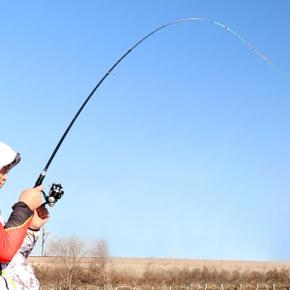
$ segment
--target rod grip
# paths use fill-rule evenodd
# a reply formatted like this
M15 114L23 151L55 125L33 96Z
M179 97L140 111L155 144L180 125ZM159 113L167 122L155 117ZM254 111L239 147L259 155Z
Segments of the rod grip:
M45 174L41 173L38 178L34 186L35 187L36 187L42 184L43 181L45 177Z

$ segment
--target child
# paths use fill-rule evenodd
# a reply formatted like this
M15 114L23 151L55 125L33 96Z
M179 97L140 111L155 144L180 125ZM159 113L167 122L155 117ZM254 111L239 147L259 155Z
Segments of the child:
M39 283L34 274L33 270L26 259L32 250L37 239L37 231L47 222L49 215L47 209L41 206L42 202L42 194L43 186L25 190L20 194L19 201L12 206L13 210L6 224L1 216L0 217L0 289L15 289L19 290L23 289L39 289ZM7 180L9 171L20 162L20 154L16 152L6 144L0 141L0 188L2 188Z

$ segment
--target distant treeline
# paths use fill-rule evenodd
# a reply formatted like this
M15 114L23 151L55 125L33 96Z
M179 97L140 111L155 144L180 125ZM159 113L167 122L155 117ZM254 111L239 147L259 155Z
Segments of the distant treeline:
M196 268L192 269L187 267L181 269L179 268L173 268L169 270L151 271L149 268L145 271L142 277L138 282L141 283L162 284L164 283L168 285L189 285L193 283L197 283L201 284L210 283L220 284L222 283L235 284L239 285L242 283L255 284L260 283L275 284L286 284L290 283L290 269L285 268L280 270L276 269L263 272L259 271L243 271L243 272L236 270L232 271L232 272L224 270L219 270L215 268L210 269L206 267L201 268Z
M121 285L141 286L148 287L152 285L159 287L163 286L182 287L194 287L197 285L203 285L208 284L207 289L216 288L216 285L222 285L226 288L230 286L231 289L240 289L244 284L244 288L256 288L259 283L261 288L270 290L274 284L277 288L286 288L290 287L290 273L289 269L276 269L263 272L257 271L246 271L242 272L235 270L232 272L223 270L211 269L205 267L201 269L199 268L192 269L188 268L175 268L164 270L157 270L152 271L148 269L144 271L143 275L136 276L135 272L125 271L119 272L115 270L106 271L102 265L99 267L97 263L84 268L78 267L75 269L70 282L71 285L94 285L102 287L106 285L112 285L116 286ZM59 271L59 269L45 266L35 268L38 277L43 285L62 285L64 281L64 277Z

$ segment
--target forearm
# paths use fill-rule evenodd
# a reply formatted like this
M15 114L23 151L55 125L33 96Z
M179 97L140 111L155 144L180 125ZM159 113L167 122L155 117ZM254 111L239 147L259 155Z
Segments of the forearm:
M37 231L29 229L20 248L19 252L26 258L29 256L35 245L37 241L39 235L39 231Z
M0 224L0 262L9 262L13 257L17 251L20 247L23 241L28 229L31 222L32 217L33 213L26 204L22 202L18 202L13 206L13 210L10 216L8 222L4 226Z

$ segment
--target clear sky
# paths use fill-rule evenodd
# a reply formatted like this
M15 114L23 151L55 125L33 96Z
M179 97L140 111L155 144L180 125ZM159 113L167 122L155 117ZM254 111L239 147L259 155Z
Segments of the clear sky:
M203 259L286 260L290 259L290 83L236 37L223 29L207 22L193 22L171 26L150 38L128 56L104 83L78 119L50 167L45 182L47 189L52 182L61 182L65 190L65 196L51 211L51 218L46 228L50 238L76 235L83 239L106 239L110 256L186 258ZM1 139L20 151L23 158L20 166L11 173L9 181L0 196L2 214L7 218L11 206L23 188L33 186L65 128L91 89L113 63L133 44L147 33L164 23L184 17L202 17L214 19L233 28L270 58L285 75L290 76L290 2L286 0L242 0L238 1L188 0L105 1L97 0L32 0L28 1L0 1L0 52Z

